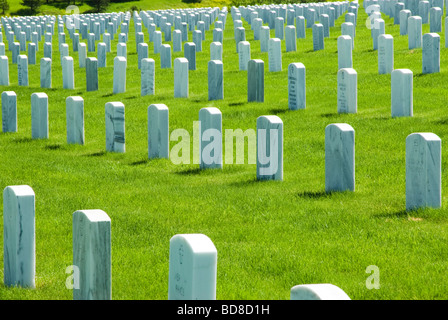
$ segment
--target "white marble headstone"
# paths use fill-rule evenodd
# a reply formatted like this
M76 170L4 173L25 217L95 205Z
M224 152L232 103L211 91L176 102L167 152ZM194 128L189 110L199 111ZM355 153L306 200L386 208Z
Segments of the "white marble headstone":
M257 180L283 180L283 121L277 116L269 115L267 116L261 116L257 118Z
M217 259L217 251L212 241L206 235L200 234L177 234L171 238L170 242L169 265L168 300L216 300Z
M391 74L391 113L392 117L413 116L413 74L411 70L407 69L395 69Z
M4 268L4 284L7 286L15 286L35 288L35 267L36 263L35 248L35 194L31 187L27 185L21 185L19 186L7 186L3 192L3 242L4 250L3 254Z
M435 133L412 133L406 139L406 210L414 210L420 208L426 207L441 208L441 191L441 140Z
M32 139L49 139L49 127L48 123L49 119L48 110L48 98L47 94L43 92L33 93L31 96L31 105Z
M83 145L85 141L84 124L84 101L82 97L78 96L70 96L66 98L66 119L67 141L68 144L79 144Z
M305 66L301 63L291 63L288 68L288 106L290 110L305 109L306 105L306 70Z
M207 169L222 168L223 164L222 157L222 113L217 107L206 107L199 110L200 133L199 142L199 149L200 169Z
M337 107L338 113L357 113L357 72L352 68L343 68L338 71L337 76Z
M343 290L336 286L332 284L305 284L295 286L291 289L290 296L290 300L351 300L347 294Z
M334 124L329 124L325 129L325 188L326 192L341 191L355 191L355 131L349 124L343 123L336 123Z
M148 159L157 158L169 158L169 111L167 106L163 104L153 104L148 107Z
M105 104L106 137L106 150L112 152L116 152L125 153L125 107L123 103L119 102L110 102Z
M104 211L97 209L92 210L79 210L73 213L73 265L77 267L79 271L79 287L73 287L73 300L112 300L112 282L111 259L111 219Z

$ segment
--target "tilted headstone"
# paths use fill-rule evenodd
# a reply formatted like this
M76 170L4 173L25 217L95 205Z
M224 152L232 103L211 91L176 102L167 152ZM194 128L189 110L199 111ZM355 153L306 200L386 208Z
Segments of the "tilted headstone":
M413 74L411 70L407 69L395 69L391 74L391 113L393 118L394 117L413 116Z
M277 116L267 115L269 116L261 116L257 118L257 180L283 180L283 121Z
M217 251L212 241L206 235L200 234L177 234L170 239L169 264L168 300L216 300L217 261Z
M343 68L338 71L337 76L337 107L338 113L357 113L357 72L352 68Z
M222 169L223 164L222 157L222 113L218 108L214 107L200 108L199 114L200 130L199 147L200 169Z
M78 96L70 96L66 98L66 120L67 142L69 144L79 144L84 145L85 141L84 122L84 101L82 97Z
M73 300L112 300L112 294L111 254L111 221L109 216L104 211L97 209L92 210L79 210L73 213L73 265L77 267L79 271L79 287L73 287Z
M291 290L290 295L290 300L351 300L347 294L340 288L332 284L306 284L294 286Z
M31 96L31 115L32 129L31 127L32 135L32 139L49 139L49 127L48 120L49 122L48 107L48 98L47 93L41 92L39 93L33 93Z
M13 91L3 91L1 95L2 115L2 132L17 132L18 127L17 120L17 94Z
M123 103L119 102L109 102L105 104L106 134L106 151L112 152L125 153L125 108Z
M264 62L259 59L253 59L248 62L248 76L247 74L248 80L247 84L248 86L248 102L264 102Z
M301 63L291 63L288 67L288 108L291 110L306 109L306 70L305 66Z
M187 98L189 95L189 61L185 58L176 58L174 61L174 97L179 98L177 97Z
M442 199L441 194L442 187L441 184L441 139L434 133L425 132L423 133L412 133L406 139L406 210L414 210L425 207L440 208Z
M169 111L167 106L163 104L153 104L148 107L147 113L148 117L148 159L159 158L169 158Z
M35 288L36 259L35 248L35 194L31 187L27 185L18 185L16 186L7 186L3 192L3 247L4 282L5 286L12 287L18 286L22 287Z
M343 123L333 123L325 127L325 188L326 192L341 191L355 191L355 131L349 124Z
M155 63L154 59L150 58L145 58L141 60L141 94L142 96L149 95L154 95L155 93Z

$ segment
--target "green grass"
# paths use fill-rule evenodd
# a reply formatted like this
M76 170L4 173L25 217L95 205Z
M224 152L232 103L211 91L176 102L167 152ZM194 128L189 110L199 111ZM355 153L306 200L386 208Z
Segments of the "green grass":
M312 52L312 29L307 29L306 39L299 40L297 52L286 53L283 42L283 72L269 73L267 53L261 53L248 24L244 23L253 58L265 60L265 103L247 103L247 73L239 70L233 37L233 22L229 14L224 35L224 100L209 102L207 96L207 67L212 31L207 32L202 52L197 54L198 70L190 72L190 98L173 99L173 69L161 71L159 55L153 55L153 44L149 43L150 57L156 60L156 95L140 97L140 81L132 22L128 46L127 92L122 94L112 95L113 58L116 53L117 37L113 42L107 68L99 69L99 92L85 92L85 69L78 69L78 53L71 53L75 61L75 90L63 90L57 38L53 40L53 90L40 89L38 65L30 65L30 87L17 87L17 67L10 65L10 86L1 89L16 91L18 98L18 134L0 134L0 186L28 184L36 193L36 290L7 288L0 282L0 299L72 299L72 292L65 287L66 269L72 262L72 212L82 209L102 209L112 218L112 299L166 299L168 287L169 241L173 235L181 233L203 233L210 237L218 251L217 299L289 299L290 288L297 284L331 283L340 287L353 299L446 299L448 256L448 217L446 192L443 191L442 208L405 212L405 138L412 132L435 132L444 142L448 137L446 104L448 73L448 49L441 47L441 73L421 75L421 49L407 50L407 36L399 36L399 27L386 17L386 32L394 36L395 68L410 68L414 73L414 118L392 119L390 113L390 75L377 75L377 52L373 51L370 31L365 26L366 14L360 9L353 57L358 76L358 114L337 114L337 40L344 17L338 19L329 39L325 39L325 51ZM174 165L168 160L147 160L147 107L154 102L167 104L170 114L170 131L183 127L191 133L201 107L216 106L222 111L223 129L256 129L256 118L261 115L277 115L284 121L284 181L256 182L256 165L224 165L223 170L198 171L198 165ZM348 122L356 131L356 192L325 194L324 132L326 124ZM124 102L126 110L126 154L105 153L105 128L104 105L112 101ZM86 142L84 146L66 145L65 126L65 99L73 94L84 97ZM307 106L305 110L289 111L287 103L287 65L293 62L301 62L306 66ZM42 91L49 95L50 138L46 140L31 140L30 95ZM380 290L366 289L368 265L377 265L380 271ZM447 149L442 147L442 188L447 188ZM0 247L3 247L3 219L0 219ZM0 278L3 279L3 258L0 258ZM41 42L37 61L44 55ZM423 33L429 32L429 25L423 25ZM184 54L174 52L173 59Z

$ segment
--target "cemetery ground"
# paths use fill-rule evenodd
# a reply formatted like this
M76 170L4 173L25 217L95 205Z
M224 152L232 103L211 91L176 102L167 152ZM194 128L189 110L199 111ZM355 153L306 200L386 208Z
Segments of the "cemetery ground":
M86 92L86 70L78 67L78 53L73 52L70 37L66 35L75 69L75 90L62 89L62 77L57 35L53 36L52 89L40 89L39 64L29 66L30 86L17 86L17 65L10 65L10 87L3 86L1 91L16 91L18 107L18 133L0 133L0 187L27 184L36 192L36 289L7 288L0 279L0 299L72 299L72 291L66 288L66 268L72 264L72 213L82 209L102 209L110 216L112 232L112 299L168 299L169 238L179 233L202 233L210 237L218 251L216 299L289 299L290 288L298 284L331 283L341 288L353 299L445 299L448 288L446 273L448 267L447 152L444 141L448 140L447 84L448 80L448 49L441 46L441 72L422 75L422 49L408 50L407 36L399 36L399 27L383 14L387 33L394 36L394 69L408 68L414 72L414 117L391 118L390 74L378 75L377 51L373 51L371 32L365 25L367 17L360 3L352 67L358 72L358 114L337 114L337 39L344 16L339 17L325 42L325 50L313 52L312 28L306 30L306 39L298 39L297 52L286 52L282 41L282 72L268 72L268 53L262 53L247 22L243 21L247 39L251 44L251 58L265 61L265 103L247 103L247 71L239 71L233 31L233 22L229 13L224 34L224 100L208 101L207 82L207 65L213 28L207 31L202 52L197 52L197 70L189 72L189 98L174 98L173 69L160 69L160 55L153 55L153 44L145 31L145 41L149 46L149 57L156 61L155 95L141 97L133 21L129 31L126 93L112 94L113 59L116 55L117 35L112 42L112 52L107 54L107 67L98 69L99 91ZM223 169L199 170L199 164L174 165L169 159L148 160L147 129L147 107L161 102L170 109L170 132L178 128L186 129L193 136L192 128L201 108L214 106L222 111L222 129L256 129L256 118L262 115L278 115L284 123L284 150L283 181L256 181L256 164L239 164L224 164ZM433 132L442 139L442 209L405 210L405 138L413 132ZM325 127L332 123L349 123L355 130L356 187L354 192L325 193ZM105 103L119 100L125 105L126 131L126 153L105 152ZM65 99L70 96L82 96L84 100L85 126L85 145L67 145ZM288 111L287 66L294 62L302 62L306 68L306 110ZM31 94L35 92L47 92L49 104L49 140L31 140ZM368 289L366 268L373 265L379 268L380 289ZM0 219L0 247L3 247L3 219ZM43 56L42 41L36 56L38 63ZM0 278L3 279L3 259L0 257ZM173 59L183 56L183 52L173 52ZM429 32L429 24L424 24L422 34ZM97 52L88 52L88 56L96 57Z

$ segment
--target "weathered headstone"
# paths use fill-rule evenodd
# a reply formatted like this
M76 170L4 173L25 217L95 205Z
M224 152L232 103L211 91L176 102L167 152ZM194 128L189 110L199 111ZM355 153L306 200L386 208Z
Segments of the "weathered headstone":
M101 42L97 44L97 54L98 64L98 68L102 68L107 67L107 47L105 43Z
M248 83L247 81L248 87L248 102L264 102L264 62L259 59L253 59L248 62Z
M188 64L189 70L196 70L196 53L195 44L191 42L186 42L184 45L184 57L188 60Z
M440 72L440 36L436 33L427 33L423 35L422 63L422 72L423 74Z
M32 139L49 139L48 110L48 98L47 94L43 92L33 93L31 96L31 115L32 129L31 127L32 135Z
M270 116L261 116L257 118L257 180L283 180L283 121L277 116L268 115Z
M96 58L92 57L88 57L86 60L86 91L97 91L98 89L98 61Z
M2 115L2 132L17 132L18 127L17 122L17 94L13 91L3 91L1 95Z
M306 70L305 66L301 63L291 63L288 67L288 106L290 110L305 109L306 107Z
M437 7L433 7L431 8L430 9L430 32L433 33L442 32L442 19L443 11L441 8Z
M180 97L187 98L189 94L189 61L185 58L176 58L174 61L174 97Z
M36 259L35 248L35 194L31 187L26 185L21 185L17 186L7 186L3 192L3 243L4 249L3 254L4 276L4 284L9 287L13 287L18 286L22 287L35 288Z
M224 84L223 77L224 73L222 61L218 60L210 60L208 63L208 101L216 100L220 100L224 99Z
M338 71L337 76L337 107L338 113L357 113L357 72L352 68L343 68Z
M18 86L27 86L29 85L28 68L28 59L26 55L19 55L17 58L18 81Z
M223 164L222 157L222 113L218 108L214 107L200 108L199 114L200 128L199 149L200 169L222 169Z
M434 133L424 132L426 133L414 133L409 135L406 139L406 210L414 210L425 207L440 208L441 206L441 152L441 139Z
M395 69L391 74L391 111L392 117L413 116L413 74L411 70L407 69Z
M153 104L148 107L147 113L148 117L148 159L159 158L169 158L169 111L166 105L162 104Z
M150 58L145 58L141 60L141 94L142 96L149 95L154 95L155 93L155 63L154 59Z
M177 234L170 239L168 298L170 300L216 300L217 261L217 251L212 241L206 235L200 234Z
M28 45L28 63L31 65L35 65L36 63L36 44L31 42L29 42Z
M51 72L52 60L49 58L42 58L40 61L40 82L41 88L51 88L52 86L52 70Z
M119 102L108 102L105 106L106 132L106 151L112 152L125 153L125 107L123 103Z
M84 122L84 101L82 97L78 96L69 96L66 100L66 120L67 142L69 144L79 144L83 145L85 143Z
M355 191L355 131L351 126L345 123L335 123L333 124L329 124L325 129L325 188L326 192L341 191Z
M73 265L77 267L79 271L79 287L74 287L73 292L73 300L112 300L112 294L111 254L111 221L108 215L104 211L97 209L92 210L79 210L73 213Z

